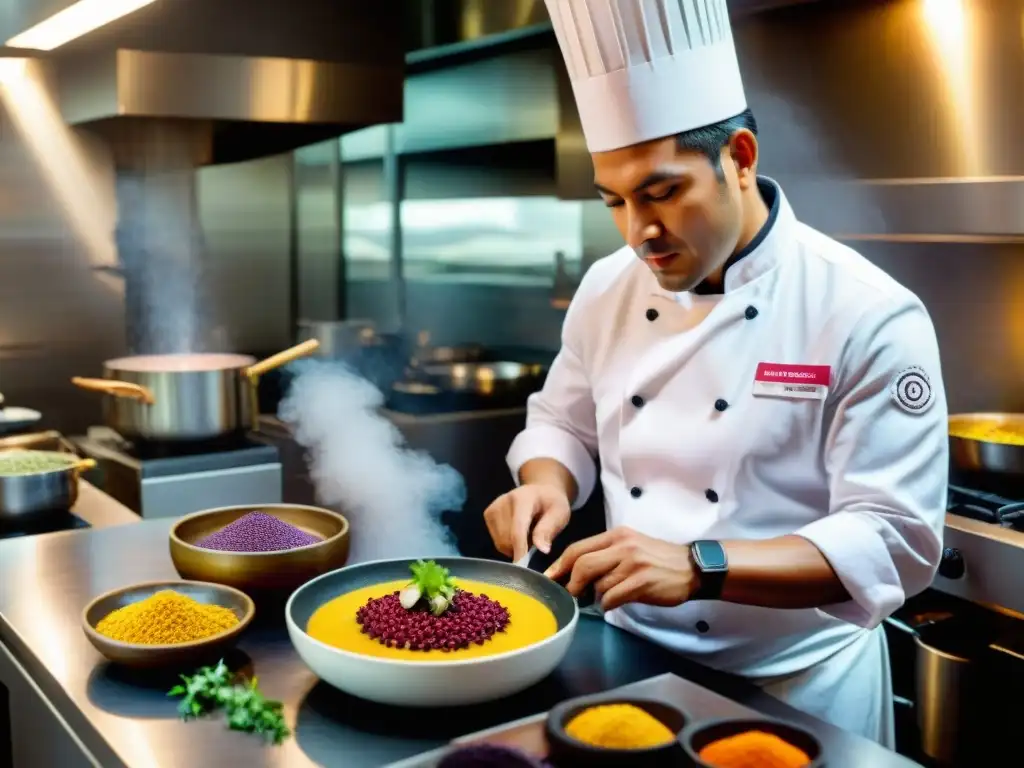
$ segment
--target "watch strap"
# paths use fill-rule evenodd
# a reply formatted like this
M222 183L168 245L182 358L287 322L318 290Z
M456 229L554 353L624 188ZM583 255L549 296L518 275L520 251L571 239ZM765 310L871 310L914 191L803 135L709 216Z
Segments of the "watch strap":
M694 600L717 600L721 597L728 572L728 563L724 548L719 541L703 540L693 542L690 546L690 556L693 566L699 574L698 588L690 598Z

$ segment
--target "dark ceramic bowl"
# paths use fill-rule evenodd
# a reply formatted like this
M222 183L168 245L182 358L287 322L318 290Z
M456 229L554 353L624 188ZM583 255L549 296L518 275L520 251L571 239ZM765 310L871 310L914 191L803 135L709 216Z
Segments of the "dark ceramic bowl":
M560 704L550 711L546 723L546 733L549 743L551 760L561 768L669 768L685 765L685 755L678 737L689 721L688 716L676 707L656 700L600 694L572 699ZM651 748L621 750L596 747L577 740L566 733L565 726L579 713L592 707L609 704L631 704L645 711L667 726L678 738L665 745Z
M255 616L255 605L247 595L235 589L221 585L191 581L161 581L138 584L110 591L97 597L86 606L82 614L83 630L93 646L110 661L126 666L138 668L179 667L184 670L205 661L214 661L233 645ZM162 590L172 590L202 603L218 605L232 610L240 620L235 626L217 635L186 643L159 645L132 644L113 640L97 632L95 627L103 618L118 609L145 599Z
M313 578L344 566L348 557L350 541L348 520L343 516L325 508L290 504L265 504L228 507L200 511L183 517L174 524L169 535L170 555L176 570L182 578L227 585L252 595L260 595L269 592L289 593ZM238 552L213 550L197 546L197 542L247 514L256 511L263 512L321 538L319 542L299 548L268 552Z
M805 729L782 721L763 718L750 718L748 719L726 719L697 723L687 728L682 737L682 744L691 765L697 768L716 768L699 758L699 752L711 742L755 730L773 734L805 752L811 760L804 768L824 768L825 764L823 747L819 739Z

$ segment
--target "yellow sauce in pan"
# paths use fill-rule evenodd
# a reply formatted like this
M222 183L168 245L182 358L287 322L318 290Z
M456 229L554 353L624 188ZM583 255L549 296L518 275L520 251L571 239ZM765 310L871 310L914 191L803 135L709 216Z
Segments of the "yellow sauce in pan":
M383 583L360 589L340 596L322 605L310 618L305 631L313 638L328 645L354 653L390 659L427 662L438 661L453 661L501 654L535 644L557 633L557 621L551 610L535 598L509 588L486 583L455 579L456 586L477 595L484 594L498 602L509 611L510 622L504 633L497 633L482 645L473 644L466 648L446 653L440 650L421 651L387 647L363 633L356 619L356 611L371 598L378 598L403 588L409 580Z
M965 439L977 440L1009 445L1024 446L1024 423L1009 423L992 421L990 422L979 422L951 423L949 430L950 436Z

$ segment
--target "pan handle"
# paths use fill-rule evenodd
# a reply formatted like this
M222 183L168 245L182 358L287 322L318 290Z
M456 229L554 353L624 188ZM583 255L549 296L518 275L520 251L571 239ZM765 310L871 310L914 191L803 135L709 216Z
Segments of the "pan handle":
M244 371L245 375L251 379L258 377L272 370L287 364L297 359L310 355L319 348L320 342L316 339L310 339L254 364Z
M150 405L155 404L155 397L149 388L133 383L113 380L73 377L71 383L82 389L104 393L116 397L132 399Z
M97 466L97 462L93 459L89 458L85 458L72 464L69 468L76 473L80 473L94 468Z

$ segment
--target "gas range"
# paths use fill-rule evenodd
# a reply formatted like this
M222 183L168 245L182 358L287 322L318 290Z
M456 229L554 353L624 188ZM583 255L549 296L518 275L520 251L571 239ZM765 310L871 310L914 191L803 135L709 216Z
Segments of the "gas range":
M1024 590L1019 589L1024 580L1024 483L1015 479L974 478L952 475L948 495L943 557L932 588L980 604L1024 614Z
M245 436L228 442L184 446L131 444L109 429L92 427L86 436L71 438L79 453L96 461L95 482L105 492L144 518L177 517L201 510L226 506L272 504L282 502L282 465L278 449L252 436Z

